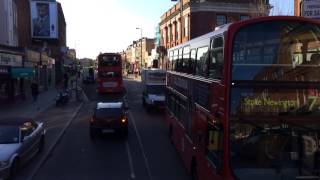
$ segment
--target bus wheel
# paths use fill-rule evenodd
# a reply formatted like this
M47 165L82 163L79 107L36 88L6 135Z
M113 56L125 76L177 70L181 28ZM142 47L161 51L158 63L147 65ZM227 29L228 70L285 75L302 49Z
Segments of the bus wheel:
M192 180L198 180L198 174L196 164L193 158L191 165L192 163L191 168L191 176Z
M171 144L173 144L172 135L173 131L172 133L172 125L170 125L169 128L169 133L168 133Z
M142 99L142 104L145 108L146 104L145 99L143 97Z

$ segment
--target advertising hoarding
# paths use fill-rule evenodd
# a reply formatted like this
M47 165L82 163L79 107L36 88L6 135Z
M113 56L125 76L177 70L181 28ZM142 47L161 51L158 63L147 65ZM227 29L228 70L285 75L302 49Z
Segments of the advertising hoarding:
M31 34L32 38L39 39L58 39L58 19L57 4L56 2L42 1L32 1L30 2L31 16Z
M320 0L304 0L303 3L303 16L309 18L320 19Z

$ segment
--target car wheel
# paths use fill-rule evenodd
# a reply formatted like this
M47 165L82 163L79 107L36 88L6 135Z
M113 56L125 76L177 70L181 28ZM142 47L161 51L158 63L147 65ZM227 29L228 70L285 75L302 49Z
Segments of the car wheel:
M146 112L149 113L151 112L152 108L151 109L150 105L146 105Z
M8 179L11 179L16 176L17 173L19 169L19 160L16 158L15 158L12 163L10 170L10 178Z
M145 99L143 97L142 99L142 104L145 108L146 104Z
M194 162L193 161L191 168L191 179L194 180L198 180L198 175L196 166Z
M96 129L90 128L90 138L92 139L96 138L96 137L98 133Z
M122 130L122 136L125 138L129 137L128 136L128 128L126 128Z
M45 137L46 136L42 135L40 140L39 147L39 152L43 152L45 141Z

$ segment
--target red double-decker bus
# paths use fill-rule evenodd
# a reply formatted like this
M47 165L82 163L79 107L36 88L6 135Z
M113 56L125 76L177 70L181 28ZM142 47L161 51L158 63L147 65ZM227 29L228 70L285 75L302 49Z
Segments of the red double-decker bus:
M121 55L117 53L102 53L104 54L100 54L97 58L98 62L98 73L97 82L98 84L97 89L99 93L118 92L123 92L124 88L123 82L122 71L122 62Z
M168 50L167 99L166 121L168 125L171 138L187 169L194 179L204 180L227 179L253 180L290 179L319 179L320 167L320 40L320 26L319 21L297 17L263 17L224 25L211 32Z

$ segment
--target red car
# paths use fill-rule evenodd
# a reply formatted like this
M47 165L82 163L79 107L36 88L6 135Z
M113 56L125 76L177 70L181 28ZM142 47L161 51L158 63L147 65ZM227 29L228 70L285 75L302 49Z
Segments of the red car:
M127 110L128 108L125 102L98 102L94 111L94 113L90 121L90 135L92 138L97 136L99 132L100 133L119 133L126 137L127 137L128 133L128 119Z

